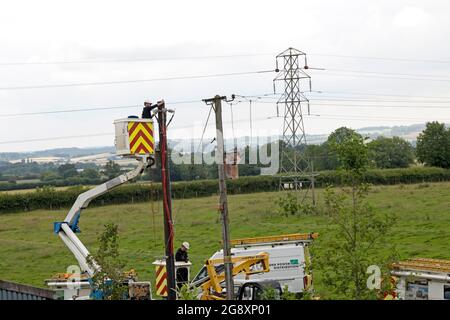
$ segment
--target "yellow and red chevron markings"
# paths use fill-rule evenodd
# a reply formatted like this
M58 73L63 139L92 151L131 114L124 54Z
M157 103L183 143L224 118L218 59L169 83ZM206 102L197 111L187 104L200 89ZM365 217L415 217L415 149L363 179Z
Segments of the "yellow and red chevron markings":
M128 122L128 130L130 146L130 154L153 154L154 152L153 124L149 122Z
M160 265L156 267L156 294L160 296L167 296L167 290L168 292L167 283L167 277L166 268L164 265Z

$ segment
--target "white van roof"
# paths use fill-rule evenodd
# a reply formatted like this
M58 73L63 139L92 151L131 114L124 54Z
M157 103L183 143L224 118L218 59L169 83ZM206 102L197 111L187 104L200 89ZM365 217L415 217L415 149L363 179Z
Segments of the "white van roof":
M320 235L317 233L297 233L295 234L289 234L273 236L268 236L248 238L235 239L230 241L230 245L237 247L242 247L257 246L277 244L293 243L306 242L311 242Z

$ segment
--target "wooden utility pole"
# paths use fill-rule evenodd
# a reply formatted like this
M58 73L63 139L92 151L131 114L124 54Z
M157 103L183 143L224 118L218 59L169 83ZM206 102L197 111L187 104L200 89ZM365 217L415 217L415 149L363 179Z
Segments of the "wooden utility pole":
M225 157L223 132L222 117L222 106L221 104L222 100L227 101L225 96L217 95L213 98L203 100L205 103L212 106L215 112L216 126L216 139L217 143L216 158L218 167L219 185L220 198L219 199L219 208L221 216L222 228L223 256L225 272L226 294L227 300L234 300L234 284L232 271L233 267L233 263L231 261L231 250L230 241L229 222L227 200L227 194L225 176L224 161Z
M171 189L169 165L167 147L167 110L164 101L160 101L157 105L158 109L157 113L159 117L157 117L159 129L159 147L161 171L161 177L163 196L164 228L165 255L167 276L167 287L168 291L167 296L168 300L176 300L175 264L173 250L174 252L173 239L174 235L172 218L171 195Z

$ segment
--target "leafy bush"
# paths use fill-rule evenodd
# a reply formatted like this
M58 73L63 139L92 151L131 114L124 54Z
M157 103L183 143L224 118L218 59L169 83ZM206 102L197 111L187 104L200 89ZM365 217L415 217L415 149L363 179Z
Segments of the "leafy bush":
M50 188L42 188L46 184L33 184L33 188L40 187L39 191L35 192L11 194L0 193L0 212L11 212L26 211L38 209L48 209L52 210L70 207L81 192L86 191L89 187L75 187L64 190L57 190ZM427 167L415 167L404 169L384 169L368 170L363 176L363 181L375 185L422 183L431 182L450 181L450 169ZM94 200L90 205L94 206L112 204L131 203L149 201L150 199L157 200L161 199L161 185L157 183L145 184L135 183L122 186ZM227 181L227 188L228 194L238 194L277 191L279 186L279 176L251 176ZM172 183L172 197L176 199L209 196L218 194L218 180L197 180ZM341 186L345 184L345 173L338 171L322 171L315 179L316 187L324 187L328 185ZM9 184L0 184L0 190L7 190ZM301 211L309 212L309 208L300 208ZM15 189L23 188L22 184Z
M297 214L299 211L299 202L298 202L296 197L291 193L287 193L286 195L282 196L277 199L277 203L279 207L279 213L286 216L293 215Z
M187 284L183 284L177 291L177 299L180 300L198 300L198 296L199 296L201 292L200 288L196 287L192 287Z
M316 213L316 208L312 204L300 201L293 193L287 193L277 199L277 203L279 207L279 213L286 216L299 214L303 214L307 215Z

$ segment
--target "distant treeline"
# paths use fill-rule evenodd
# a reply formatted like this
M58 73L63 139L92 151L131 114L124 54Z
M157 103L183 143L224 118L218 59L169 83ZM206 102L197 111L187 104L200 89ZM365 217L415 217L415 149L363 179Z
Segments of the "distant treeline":
M28 211L39 209L53 210L70 207L81 192L88 190L88 187L72 187L66 190L56 190L51 187L43 187L33 192L12 194L0 194L0 213ZM428 182L450 181L450 169L430 167L415 167L402 169L371 169L365 175L366 182L377 185L400 184L406 184ZM91 206L140 202L155 200L160 200L161 194L161 183L132 183L120 187L100 197L92 202ZM227 190L229 194L238 194L273 191L278 190L280 176L255 176L253 177L242 177L237 180L227 180ZM216 195L218 191L218 180L198 180L194 181L174 182L172 186L172 194L174 199L180 199ZM316 178L316 187L323 187L330 185L341 186L345 180L342 171L322 171Z
M450 168L450 128L446 128L443 123L431 122L426 124L426 129L418 136L416 149L407 141L398 137L379 137L367 142L369 167L373 169L386 169L414 167L418 163L433 167ZM118 176L124 171L117 163L111 161L101 167L91 164L67 163L62 165L30 163L14 163L0 162L0 191L8 190L29 189L45 186L52 186L95 185ZM356 133L354 130L342 126L331 133L326 141L319 145L303 145L294 147L279 141L267 148L271 152L274 147L284 152L279 154L287 154L290 159L297 158L306 159L298 164L301 169L308 170L313 166L315 171L321 172L337 170L341 165L333 149L333 145ZM193 158L205 156L200 152L196 154L192 153L187 155L191 157L191 163L175 164L169 155L171 181L189 181L217 179L218 173L217 164L194 164ZM256 159L255 164L239 163L239 176L243 177L260 175L262 167L265 167L260 158L261 146L247 146L239 151L241 159ZM142 181L161 181L158 156L156 156L156 170L147 170L143 176L138 179ZM169 150L170 155L178 155L175 151ZM249 155L258 155L253 158Z

